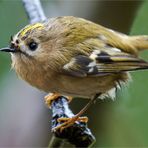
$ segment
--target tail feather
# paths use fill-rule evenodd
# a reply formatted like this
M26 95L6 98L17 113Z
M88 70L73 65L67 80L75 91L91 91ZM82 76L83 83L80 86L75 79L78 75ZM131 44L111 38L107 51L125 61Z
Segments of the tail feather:
M138 55L139 52L143 50L148 49L148 35L131 36L130 36L123 34L118 33L118 32L108 30L110 31L105 34L105 36L106 36L108 40L108 44L113 46L114 47L118 48L125 52L135 55Z
M148 36L146 35L143 35L139 36L133 36L129 37L129 41L138 51L142 51L143 50L148 49Z
M119 62L121 63L117 62L119 63L115 63L101 64L97 64L98 71L104 73L115 73L127 71L133 71L137 70L148 69L148 63L146 62L140 63L134 62L136 63L131 62L125 63L127 62Z
M121 55L110 55L106 53L106 56L105 53L102 53L104 54L97 55L94 60L96 61L97 68L99 72L106 73L115 73L125 71L131 71L144 69L148 69L148 62L134 56L133 55L121 53Z

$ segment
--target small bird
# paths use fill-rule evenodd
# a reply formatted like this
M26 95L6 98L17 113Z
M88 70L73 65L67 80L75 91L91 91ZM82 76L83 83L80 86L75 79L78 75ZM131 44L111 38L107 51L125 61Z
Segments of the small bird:
M10 52L12 60L12 65L19 77L26 81L33 86L48 93L52 93L45 97L46 103L50 106L52 101L62 95L65 95L70 101L72 97L90 98L90 102L77 114L71 118L61 118L57 121L64 122L53 130L63 129L71 125L76 121L88 122L86 117L80 117L92 103L97 98L102 98L105 96L109 96L110 98L114 98L116 89L120 87L120 85L126 83L130 78L129 71L144 69L148 69L148 63L138 57L139 52L145 49L148 49L148 35L133 36L129 36L112 30L84 19L71 16L63 16L61 17L52 18L46 21L29 25L25 27L16 34L11 39L10 47L2 48L1 51Z

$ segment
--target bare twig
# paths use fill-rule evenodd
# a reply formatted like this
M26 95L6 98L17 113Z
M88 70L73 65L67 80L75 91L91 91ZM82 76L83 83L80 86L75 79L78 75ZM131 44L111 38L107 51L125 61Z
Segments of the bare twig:
M34 23L46 20L46 17L43 10L41 5L40 0L22 0L26 11L27 16L28 14L29 20L31 24Z
M87 147L91 145L95 140L95 138L87 127L86 123L78 122L76 123L70 127L67 127L69 128L63 130L63 132L55 131L50 141L49 147L70 147L74 146L81 147ZM53 128L60 124L57 121L58 118L63 117L70 117L75 116L69 108L67 99L61 96L57 100L52 103L52 114L53 112L52 119L52 128ZM34 23L47 20L46 19L46 16L45 16L39 0L22 0L27 14L29 18L30 23Z

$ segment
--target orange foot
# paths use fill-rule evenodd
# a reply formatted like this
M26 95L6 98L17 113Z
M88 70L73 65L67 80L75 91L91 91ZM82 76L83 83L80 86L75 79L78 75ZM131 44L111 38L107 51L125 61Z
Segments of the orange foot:
M71 126L77 121L83 122L87 123L88 121L88 117L80 117L76 115L70 118L62 117L64 118L60 118L56 121L61 122L65 122L60 125L52 129L52 131L55 131L60 130L61 133L65 128L67 128Z
M56 100L57 98L61 96L61 94L57 93L49 93L48 95L44 97L45 99L45 103L50 109L52 101ZM72 99L73 98L69 96L65 96L69 101L69 103Z

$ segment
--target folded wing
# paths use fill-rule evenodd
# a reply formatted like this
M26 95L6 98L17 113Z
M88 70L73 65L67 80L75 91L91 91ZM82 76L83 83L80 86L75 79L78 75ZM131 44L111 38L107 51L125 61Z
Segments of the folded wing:
M83 55L79 55L75 57L72 58L70 62L64 65L63 69L64 73L74 76L83 77L90 76L94 76L107 75L113 73L118 73L127 71L131 71L143 69L148 69L148 62L145 61L133 55L126 53L123 52L116 48L108 49L106 49L108 48L100 50L102 49L97 50L97 49L92 52L89 56Z

